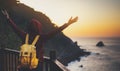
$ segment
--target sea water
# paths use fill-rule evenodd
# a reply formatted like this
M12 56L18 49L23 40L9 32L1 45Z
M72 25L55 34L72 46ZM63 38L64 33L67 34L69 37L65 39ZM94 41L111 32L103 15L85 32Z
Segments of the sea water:
M120 38L73 38L73 41L77 41L79 46L81 47L79 48L85 49L87 51L91 52L91 55L82 57L80 57L81 59L82 60L78 61L77 60L72 62L68 64L67 68L71 70L69 71L120 71ZM96 44L100 41L104 41L102 42L106 45L102 47L97 47Z

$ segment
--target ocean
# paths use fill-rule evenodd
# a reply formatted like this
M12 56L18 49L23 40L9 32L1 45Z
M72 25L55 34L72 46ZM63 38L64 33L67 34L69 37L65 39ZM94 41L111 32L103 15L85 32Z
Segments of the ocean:
M75 60L75 61L70 62L67 67L69 69L71 70L69 71L120 71L120 38L72 38L73 41L77 41L79 46L81 47L79 48L85 49L87 51L91 52L91 55L87 56L79 57L82 59L79 61ZM102 42L106 45L102 47L97 47L96 44L100 41L104 41Z

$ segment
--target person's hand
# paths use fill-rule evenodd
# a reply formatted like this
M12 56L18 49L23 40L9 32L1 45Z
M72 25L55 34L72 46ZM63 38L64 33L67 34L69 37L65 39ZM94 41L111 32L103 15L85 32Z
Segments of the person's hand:
M8 20L10 18L8 13L5 9L4 11L2 10L3 15L5 15Z
M71 17L67 23L69 25L75 22L77 22L78 18L78 17L73 18Z

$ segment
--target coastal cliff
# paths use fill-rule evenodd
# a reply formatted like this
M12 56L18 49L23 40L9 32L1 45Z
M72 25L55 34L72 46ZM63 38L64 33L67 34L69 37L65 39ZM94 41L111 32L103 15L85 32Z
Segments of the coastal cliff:
M80 47L76 44L68 37L62 32L58 34L53 37L49 40L48 40L44 46L44 51L45 49L44 54L45 56L49 56L49 52L54 50L55 52L56 50L57 55L57 59L62 63L65 65L70 62L80 57L81 56L88 54L89 54L89 52L85 52L82 48L81 50ZM19 28L27 32L27 29L26 28L32 18L36 18L38 20L42 23L42 27L44 27L42 29L43 33L46 33L51 31L57 28L58 28L58 26L51 22L51 21L44 13L36 11L34 9L27 6L21 3L20 3L13 5L9 7L0 6L1 11L2 9L6 9L10 15L10 16L12 19L16 24ZM13 30L8 23L5 17L0 10L0 48L9 48L19 50L20 46L22 43L21 39L15 34Z

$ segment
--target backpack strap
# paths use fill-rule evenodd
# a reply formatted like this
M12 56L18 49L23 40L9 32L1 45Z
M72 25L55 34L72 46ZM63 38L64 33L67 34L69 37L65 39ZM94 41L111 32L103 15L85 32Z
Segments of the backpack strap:
M26 34L25 44L28 44L29 38L29 34Z
M35 45L38 40L40 36L41 35L37 35L32 43L32 45Z

